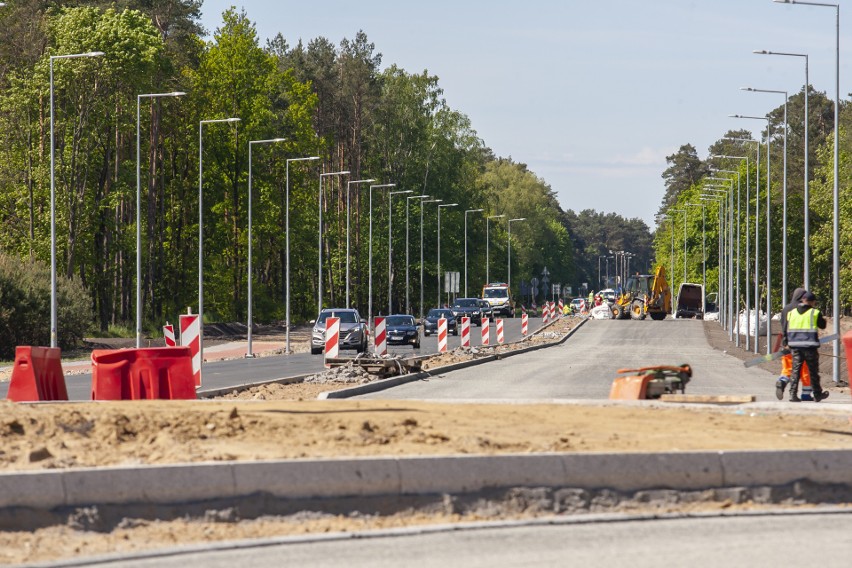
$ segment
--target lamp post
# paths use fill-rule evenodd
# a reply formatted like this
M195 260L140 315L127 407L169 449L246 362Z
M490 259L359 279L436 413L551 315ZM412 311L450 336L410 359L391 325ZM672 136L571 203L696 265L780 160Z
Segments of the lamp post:
M388 315L393 314L392 301L392 284L393 280L392 263L392 221L393 217L392 202L392 196L397 195L408 194L413 193L413 190L403 190L405 191L388 192L389 202L389 210L388 214L389 218L388 228L389 226L388 267L388 285Z
M417 196L410 196L406 198L406 268L405 272L406 276L405 293L405 313L410 315L409 291L410 289L409 279L410 269L409 246L409 215L410 203L412 199L428 199L429 195L419 195ZM422 228L422 205L421 207L421 230ZM422 255L422 240L421 242L421 257Z
M788 56L804 58L805 64L804 110L804 218L803 282L805 289L810 289L809 279L810 253L809 204L809 59L807 54L791 53L762 50L754 50L755 54ZM786 124L786 103L785 105L785 126ZM785 129L785 145L786 143L786 127ZM786 146L785 148L785 164L786 162Z
M468 297L468 262L467 245L468 241L467 236L467 217L469 213L482 212L485 210L480 208L481 209L470 209L465 211L464 222L464 264L465 280L464 293L465 297Z
M508 230L507 239L507 283L510 290L511 288L511 224L514 222L521 222L526 220L526 218L516 218L507 220L507 232Z
M350 201L351 193L350 189L351 185L355 185L363 183L371 183L377 180L371 178L371 179L356 180L347 182L346 211L346 279L345 302L346 308L350 308L350 251Z
M726 204L727 208L727 216L726 220L727 228L727 240L729 253L727 259L725 288L726 294L725 304L727 312L725 329L729 331L729 340L734 342L734 327L733 322L735 305L738 301L738 291L735 299L734 282L734 192L733 186L734 182L733 178L721 177L709 177L704 179L730 184L727 186L716 185L724 190L728 199ZM738 259L737 270L739 269L739 259ZM739 211L737 211L738 218L739 220Z
M318 303L317 314L322 310L323 288L323 278L322 263L323 257L322 240L323 218L323 177L347 175L351 173L347 170L335 172L320 173L319 178L318 216ZM348 238L348 229L347 231L347 240Z
M58 346L57 297L56 266L56 231L55 226L56 222L55 207L55 146L54 123L54 87L53 76L54 60L103 56L103 52L96 51L74 54L50 56L49 60L50 112L50 143L51 147L50 166L50 213L51 253L51 315L50 346L54 348Z
M772 346L771 341L771 299L771 213L771 167L770 146L772 133L771 126L771 122L768 117L763 117L739 115L730 115L730 117L743 119L762 120L766 121L767 127L767 148L766 217L766 307L767 322L766 345L767 354L771 353ZM756 306L758 300L756 294Z
M203 340L204 336L203 329L204 306L203 269L203 135L203 127L205 124L224 123L235 123L240 121L240 118L233 118L220 119L202 120L199 123L199 202L198 206L199 212L199 242L198 273L198 300L199 348L200 366L203 366Z
M423 318L424 314L424 255L423 257L424 232L423 213L424 207L421 206L420 217L420 317ZM441 203L443 199L426 199L420 203L422 204L429 203Z
M319 156L310 156L312 157L291 158L286 160L285 211L285 248L286 272L285 277L286 281L285 316L285 322L286 326L285 335L285 351L288 355L292 352L290 346L290 325L291 321L290 314L290 268L289 219L289 168L291 162L312 161L319 160Z
M787 294L787 136L788 126L787 117L788 95L788 91L747 88L741 89L746 91L768 93L783 94L785 98L784 107L783 168L782 205L782 306L786 305L788 297Z
M703 292L706 296L706 228L705 207L703 203L687 203L686 206L700 207L702 211L702 284L704 292ZM704 303L704 298L702 298L702 307Z
M717 286L717 308L721 318L723 312L720 304L722 297L721 291L723 255L722 241L723 227L723 205L725 198L715 193L711 190L705 187L704 189L707 193L700 193L700 200L704 202L714 202L719 208L718 224L719 228L718 233L718 259L717 264L719 268L719 272Z
M840 301L839 292L840 288L839 243L839 111L840 90L839 83L839 62L840 52L839 48L840 28L839 4L808 2L797 0L773 0L777 3L784 3L836 8L836 64L835 71L836 93L834 104L834 161L833 184L833 259L832 282L833 293L832 298L834 333L839 336L840 332ZM833 340L833 379L836 383L840 381L839 367L840 359L839 340Z
M598 283L599 287L602 285L601 276L601 262L600 262L602 258L605 259L607 258L606 255L598 255Z
M441 261L440 257L441 249L440 245L441 241L441 208L448 207L453 207L459 205L456 203L452 203L448 204L439 204L437 214L437 269L438 291L438 304L440 307L441 297Z
M141 348L142 316L142 307L141 282L142 278L141 267L142 262L141 253L141 154L140 132L141 112L141 102L142 98L152 98L175 97L187 94L183 92L170 92L168 93L161 93L141 94L137 96L137 121L136 144L136 349Z
M372 240L372 192L374 188L391 188L396 186L395 182L386 184L372 185L369 186L369 225L368 248L368 325L372 325Z
M499 214L501 215L486 216L486 283L490 283L490 274L489 270L490 266L489 257L489 243L490 239L489 234L489 219L504 218L506 214Z
M285 141L285 137L272 139L249 141L248 148L249 159L248 162L248 225L247 238L248 242L247 271L247 302L248 306L247 313L247 349L246 358L250 358L254 357L252 349L253 307L252 270L252 212L253 208L252 204L253 200L252 177L252 145L257 144L277 143Z
M731 304L736 314L736 338L735 343L738 348L740 344L740 319L739 315L740 299L741 252L740 250L741 236L741 177L738 170L728 170L711 168L711 171L719 173L736 174L737 178L736 205L736 235L734 239L736 243L736 250L734 252L732 243L732 252L736 257L736 267L732 268L735 275L735 282L731 282L735 301ZM731 206L733 212L733 192ZM731 229L733 232L734 226L732 223ZM733 182L730 189L733 191Z

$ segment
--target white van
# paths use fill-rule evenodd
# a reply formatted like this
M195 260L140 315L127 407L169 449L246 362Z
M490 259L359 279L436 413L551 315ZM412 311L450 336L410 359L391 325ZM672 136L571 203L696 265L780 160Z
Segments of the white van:
M508 284L504 283L492 283L484 285L481 298L488 302L492 309L494 315L505 315L509 317L514 317L514 310L511 293Z

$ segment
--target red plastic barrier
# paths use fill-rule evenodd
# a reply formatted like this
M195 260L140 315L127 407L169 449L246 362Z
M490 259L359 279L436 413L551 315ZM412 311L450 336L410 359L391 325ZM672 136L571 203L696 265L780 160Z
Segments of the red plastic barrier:
M163 347L159 348L125 349L121 350L96 350L92 352L92 400L184 399L196 399L195 384L192 368L192 355L189 347Z
M15 402L68 400L68 396L60 359L62 351L58 348L23 346L17 346L15 361L12 373L7 399Z
M848 378L849 380L849 384L852 384L852 362L850 359L849 354L852 353L852 331L847 331L842 337L846 358Z

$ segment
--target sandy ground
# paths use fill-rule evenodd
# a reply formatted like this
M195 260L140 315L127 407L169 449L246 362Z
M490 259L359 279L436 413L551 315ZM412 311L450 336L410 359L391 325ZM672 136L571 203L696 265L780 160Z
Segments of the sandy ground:
M451 404L391 401L312 400L320 392L350 385L319 381L294 385L271 385L243 393L238 398L207 401L155 401L37 404L0 403L0 471L10 471L115 465L327 457L616 451L631 452L714 450L852 448L852 423L848 414L825 408L818 414L776 410L745 411L736 407L668 407L663 404ZM399 526L431 522L445 522L554 514L552 508L514 507L486 515L475 510L463 512L440 507L432 511L412 510L385 515L309 513L282 517L241 520L236 513L213 512L211 518L186 518L166 520L127 519L105 530L95 530L71 516L66 524L33 530L0 532L0 562L17 563L215 540ZM703 508L719 508L748 505L710 499ZM716 341L715 324L707 324L710 344Z

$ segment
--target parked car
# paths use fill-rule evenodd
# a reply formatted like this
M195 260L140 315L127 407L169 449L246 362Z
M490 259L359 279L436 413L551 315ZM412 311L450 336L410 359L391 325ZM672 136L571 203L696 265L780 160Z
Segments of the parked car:
M462 317L468 317L471 319L471 323L480 326L482 325L482 314L478 298L458 298L454 303L452 309L456 322L460 324Z
M441 317L447 319L447 331L453 335L458 335L458 326L452 310L444 308L433 308L428 312L426 317L423 322L423 332L426 337L433 333L437 334L437 329L438 321Z
M391 315L386 317L385 321L387 341L388 345L412 345L414 349L420 349L420 340L419 327L416 322L414 317L409 315Z
M681 283L679 289L675 311L675 318L690 318L703 319L706 307L705 303L704 288L702 284L692 283Z
M481 313L481 318L488 318L490 321L494 319L494 315L493 310L490 304L487 300L482 299L478 299L479 304Z
M325 344L326 321L328 317L340 317L340 332L339 349L354 349L360 353L366 351L368 343L368 331L366 323L360 316L358 311L354 309L334 308L321 310L316 320L311 321L313 325L311 340L311 354L319 354L323 352Z

